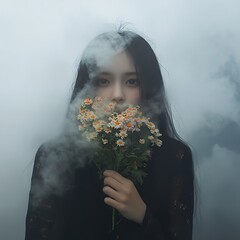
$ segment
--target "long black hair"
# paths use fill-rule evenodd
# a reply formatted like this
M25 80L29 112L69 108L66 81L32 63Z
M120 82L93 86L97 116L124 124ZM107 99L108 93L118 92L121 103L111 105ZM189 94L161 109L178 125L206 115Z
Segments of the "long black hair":
M152 117L154 118L159 130L163 135L177 140L189 147L188 143L180 137L176 130L173 122L172 113L167 98L162 75L160 68L160 64L151 46L145 39L135 32L119 29L115 31L105 32L99 35L92 40L84 51L83 56L78 68L76 79L70 101L68 112L69 113L72 105L80 92L84 89L87 84L91 83L92 75L97 67L97 61L94 57L96 49L98 52L100 48L100 53L104 55L106 48L103 48L106 46L115 50L120 46L120 49L127 52L132 57L140 83L141 97L141 103L142 107L153 113ZM194 176L194 181L195 189L194 193L196 203L198 199L196 191L198 187L196 178ZM194 172L194 168L192 168L193 174Z
M183 142L183 140L178 134L174 126L172 116L171 110L168 103L159 62L153 50L147 41L139 35L131 31L125 31L119 30L114 32L112 31L103 33L94 38L87 47L83 55L88 55L88 51L92 51L93 45L96 49L96 43L99 42L100 49L103 41L113 48L115 47L114 44L122 44L122 50L126 51L132 57L140 83L141 95L141 104L143 108L150 109L154 114L154 119L157 123L159 130L164 136L168 136L179 140ZM85 61L83 56L83 58L80 62L74 87L70 101L70 105L73 103L78 94L91 80L91 73L93 72L94 64L96 69L96 62L89 64L89 62Z

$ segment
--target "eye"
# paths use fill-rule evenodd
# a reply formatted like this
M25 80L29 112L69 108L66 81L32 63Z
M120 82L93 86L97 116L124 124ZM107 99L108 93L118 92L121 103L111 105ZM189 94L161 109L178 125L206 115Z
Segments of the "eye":
M130 79L126 81L127 85L131 87L138 86L139 83L138 79Z
M111 82L108 80L103 78L99 78L99 80L98 78L96 82L98 87L99 86L102 87L100 86L104 87L106 86Z

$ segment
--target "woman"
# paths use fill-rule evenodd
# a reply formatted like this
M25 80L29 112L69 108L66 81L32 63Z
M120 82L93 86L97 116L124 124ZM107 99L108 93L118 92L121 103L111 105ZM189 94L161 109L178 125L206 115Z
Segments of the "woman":
M81 60L68 111L68 124L61 138L41 145L36 154L32 178L28 210L26 220L26 235L25 240L52 239L64 240L87 239L135 239L188 240L192 239L194 203L194 173L192 153L188 145L181 140L175 130L167 102L163 81L158 61L150 45L140 36L130 31L119 30L115 32L109 32L99 35L88 45ZM102 96L116 103L120 112L128 103L139 104L145 113L149 115L157 124L162 137L163 145L159 147L153 147L153 153L147 167L148 174L141 187L134 185L132 181L124 177L119 173L110 169L104 172L104 180L100 181L97 176L97 168L86 161L80 167L78 159L83 157L83 152L77 140L78 136L74 119L79 102L84 96ZM112 208L116 208L118 223L114 231L111 231L111 220ZM48 172L54 173L58 172L58 178L53 181ZM90 156L86 153L86 159Z

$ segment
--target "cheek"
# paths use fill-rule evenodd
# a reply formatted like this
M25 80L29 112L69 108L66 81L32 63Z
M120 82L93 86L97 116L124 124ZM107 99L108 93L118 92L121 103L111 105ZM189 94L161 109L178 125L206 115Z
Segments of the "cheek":
M127 92L126 96L127 100L128 100L135 104L139 103L140 99L140 90L139 88L135 88L133 89L129 89Z
M105 97L107 97L105 98L110 97L111 92L110 88L100 88L96 90L96 95L98 96Z

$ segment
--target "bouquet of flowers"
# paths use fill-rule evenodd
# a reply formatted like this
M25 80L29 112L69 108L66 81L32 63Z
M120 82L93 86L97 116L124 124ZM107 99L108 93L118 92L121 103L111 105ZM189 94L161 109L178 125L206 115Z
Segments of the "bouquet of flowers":
M155 145L161 147L162 141L158 138L162 135L156 127L154 123L150 121L150 118L144 116L140 110L140 106L136 105L127 105L127 108L123 112L116 111L117 107L116 103L97 96L94 99L86 98L81 105L77 117L80 123L79 125L79 129L89 142L92 141L97 142L95 156L93 160L98 169L99 178L102 179L104 170L109 169L115 170L125 177L129 179L136 185L143 184L143 179L147 174L144 170L151 155L150 146ZM112 222L112 231L114 228L114 222L115 210L113 207Z

